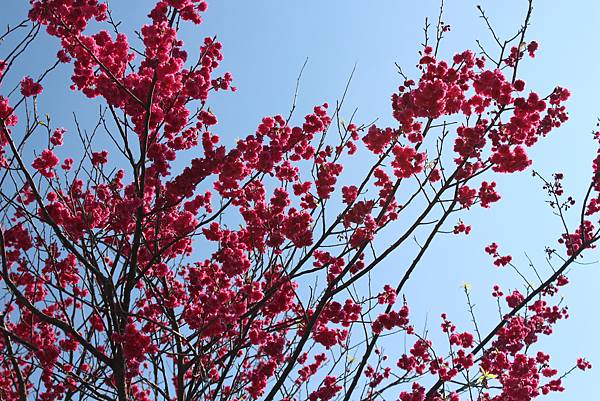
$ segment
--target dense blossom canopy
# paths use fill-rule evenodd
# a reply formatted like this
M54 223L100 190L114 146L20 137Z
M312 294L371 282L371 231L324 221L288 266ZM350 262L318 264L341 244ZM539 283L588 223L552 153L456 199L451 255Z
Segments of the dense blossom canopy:
M559 236L566 255L553 274L525 291L492 289L500 312L498 325L485 332L457 327L444 313L439 328L449 341L440 345L415 331L403 289L434 238L446 232L470 236L471 226L454 216L476 207L489 208L502 199L493 175L521 172L532 164L527 150L568 119L564 104L570 91L557 86L547 97L526 89L525 81L517 78L518 64L536 55L537 42L524 42L524 28L497 61L466 50L445 61L438 57L439 40L449 27L438 23L437 43L425 45L419 55L416 79L406 79L391 97L392 114L397 123L391 127L338 123L340 110L325 103L316 107L297 124L281 115L263 117L256 130L227 147L217 133L218 118L207 105L215 91L235 91L232 74L217 70L223 58L222 44L210 35L197 50L186 49L177 34L182 24L200 25L208 4L200 0L166 0L156 2L139 32L139 43L119 31L105 3L95 0L31 0L30 22L61 42L57 60L72 67L71 88L103 103L99 125L105 128L107 140L99 144L81 136L84 156L61 158L60 148L77 134L33 120L19 121L19 104L32 104L45 92L40 78L19 77L21 99L0 95L0 169L4 207L0 240L2 259L2 318L0 329L0 398L7 401L32 399L155 400L375 400L385 392L402 401L525 401L563 389L563 375L550 365L550 356L533 345L569 312L554 297L568 281L564 270L599 238L593 221L600 210L600 156L593 162L594 176L583 204L583 217L574 229ZM353 285L366 282L376 267L417 233L427 238L403 271L387 275L391 283L356 294ZM560 174L544 184L560 217L575 201L563 198ZM30 158L22 156L22 145L32 131L47 129L48 142ZM408 349L391 358L376 346L381 335L404 337ZM343 179L344 166L357 158L370 161L359 178ZM497 243L484 248L497 267L513 266L511 255L502 255ZM395 241L373 250L378 235L393 230ZM10 73L10 60L0 61L0 81ZM592 366L581 358L575 366L584 371Z

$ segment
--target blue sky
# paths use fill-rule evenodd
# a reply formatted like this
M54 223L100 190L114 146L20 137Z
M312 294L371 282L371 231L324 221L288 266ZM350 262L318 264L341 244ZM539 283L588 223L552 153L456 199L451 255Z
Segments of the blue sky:
M346 101L347 116L358 107L357 120L365 123L379 118L379 125L393 124L389 99L400 83L394 63L399 63L410 76L422 41L425 16L435 21L439 6L438 0L427 0L411 2L392 0L361 2L348 0L262 1L212 1L201 28L184 31L183 38L191 49L197 48L204 37L216 34L224 46L225 59L221 71L231 71L239 91L212 97L211 107L219 117L218 133L229 141L253 132L263 115L288 114L298 73L306 58L308 62L302 78L297 104L297 117L309 112L312 106L340 98L354 65L356 69ZM496 317L493 301L489 295L492 284L499 283L506 289L521 285L509 270L500 271L492 267L482 248L494 240L526 270L527 266L526 252L541 270L549 272L544 257L544 245L556 246L560 225L544 202L545 196L540 184L529 172L496 178L503 200L488 210L476 209L463 219L475 229L470 237L442 236L416 273L407 295L419 320L428 315L431 329L436 329L440 312L446 310L455 321L468 324L461 283L470 281L482 324L493 325ZM521 76L531 89L547 94L556 84L566 87L573 93L568 105L571 120L530 151L535 169L547 176L556 171L565 172L567 192L580 198L590 174L595 147L590 134L596 124L600 83L600 55L596 28L600 18L600 3L590 0L578 2L578 7L561 0L537 0L528 37L541 43L536 57L522 65ZM597 307L600 303L600 265L575 266L570 274L572 284L564 291L572 318L559 324L555 335L542 343L554 356L555 366L566 369L581 355L587 356L596 368L586 374L577 372L566 380L567 393L545 399L584 399L596 394L593 384L600 381L600 349L596 339L599 328ZM511 36L520 25L526 4L524 0L493 1L446 1L444 21L453 27L444 40L441 55L446 57L468 48L476 50L476 38L490 44L490 37L474 6L482 5L503 37ZM80 120L91 127L98 108L82 106L82 97L64 87L70 70L63 65L45 85L55 98L41 100L42 111L52 116L58 126L72 126L71 112L77 112ZM37 75L46 66L40 63L56 53L56 40L43 39L27 53L18 68L22 75ZM151 3L141 0L111 1L115 16L129 26L140 26ZM6 0L0 18L1 27L25 12L28 1ZM403 260L393 259L383 268L394 282L394 266ZM595 262L599 254L590 252L587 262Z

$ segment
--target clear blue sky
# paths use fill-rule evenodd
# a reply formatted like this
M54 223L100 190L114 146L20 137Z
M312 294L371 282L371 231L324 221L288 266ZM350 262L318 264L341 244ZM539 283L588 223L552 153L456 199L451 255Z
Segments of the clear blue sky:
M355 62L357 67L346 102L347 115L358 106L357 120L366 123L378 117L381 125L393 124L389 99L400 83L394 64L398 62L411 75L423 37L422 30L425 17L437 18L439 0L407 1L392 0L364 1L341 0L263 1L211 1L200 30L184 31L184 39L191 49L197 48L203 37L216 34L224 46L225 58L222 69L233 73L238 92L212 97L211 104L219 118L218 133L229 140L252 133L263 116L288 113L297 75L305 59L309 59L300 87L297 116L309 112L313 105L339 99ZM430 328L437 331L440 311L447 311L455 321L469 328L461 282L470 281L482 325L489 328L497 318L489 290L495 282L507 289L521 285L511 271L494 269L483 251L484 246L495 240L526 270L525 251L541 270L548 272L543 250L546 245L555 246L561 227L544 203L545 194L529 172L496 178L504 199L489 210L477 209L464 220L475 228L470 237L447 236L438 241L415 275L407 294L418 322L429 316ZM557 0L537 0L528 37L541 43L536 58L522 65L521 74L530 88L545 94L556 85L566 86L573 93L568 105L571 119L565 126L554 132L531 151L535 169L548 176L557 170L565 173L568 192L580 198L588 179L595 149L590 133L599 114L600 60L597 27L600 20L600 2L589 0L576 3ZM564 291L572 319L559 324L556 333L542 344L556 356L554 363L558 368L568 369L579 355L587 356L596 367L591 372L574 374L566 380L567 393L545 399L588 399L597 395L596 383L600 382L600 350L597 332L600 328L597 307L600 303L600 264L574 267L570 275L572 284ZM444 41L442 55L447 56L467 48L476 49L476 38L489 42L489 35L474 6L482 4L503 37L511 36L521 23L526 0L480 0L448 0L444 20L453 27ZM71 112L76 111L83 122L92 125L98 108L82 107L82 97L63 88L70 69L62 66L45 85L57 97L41 101L42 112L52 115L57 126L72 126ZM37 75L46 65L39 64L56 53L56 41L43 39L30 50L18 67L23 74ZM126 25L139 27L151 2L139 0L112 0L115 18L124 20ZM25 13L28 2L21 0L3 0L0 27ZM402 260L400 255L385 266L393 283L395 271ZM588 261L595 261L599 254L590 252Z

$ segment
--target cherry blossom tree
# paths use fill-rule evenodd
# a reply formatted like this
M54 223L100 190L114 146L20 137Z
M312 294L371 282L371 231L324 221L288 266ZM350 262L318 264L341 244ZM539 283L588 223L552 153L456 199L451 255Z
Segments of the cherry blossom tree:
M533 59L539 44L526 37L533 5L512 38L500 39L482 8L480 12L494 40L495 48L459 51L447 61L438 52L449 27L440 19L426 30L425 42L416 59L419 75L402 77L391 101L395 125L388 127L342 120L342 103L319 105L302 118L294 105L288 114L263 117L259 126L230 147L218 135L218 117L211 111L209 98L234 89L232 73L219 71L223 48L214 35L205 38L201 49L187 49L177 35L183 26L199 26L208 4L201 0L156 1L136 38L124 35L106 3L96 0L32 0L27 18L8 27L0 39L13 38L14 48L0 48L0 84L12 75L21 83L16 89L0 88L1 261L0 390L1 400L177 400L279 400L524 401L562 390L566 374L552 367L549 354L535 343L569 314L556 295L569 282L565 272L600 238L596 220L600 207L600 157L593 161L588 190L578 202L564 193L560 172L547 179L536 173L563 228L555 248L546 249L555 269L522 290L490 289L499 311L497 323L489 328L477 325L467 284L464 289L474 325L460 328L445 313L433 328L446 334L447 342L435 342L414 328L405 290L433 241L452 235L470 236L469 211L475 207L490 208L501 199L493 176L523 172L532 164L527 151L568 119L564 104L570 92L561 86L544 95L529 89L518 74L519 65ZM46 95L43 82L56 67L72 69L71 87L102 107L91 130L77 120L75 130L64 130L41 110L36 99ZM41 34L53 37L62 46L50 68L35 77L21 76L14 63ZM389 283L379 288L370 283L370 276L418 235L421 240L411 259L385 275ZM519 268L494 242L484 249L498 268ZM391 358L377 346L388 335L407 343L407 350ZM344 176L344 166L361 159L362 175ZM592 367L580 357L571 369ZM43 137L44 146L28 146L32 139ZM394 232L394 241L382 241L385 232Z

